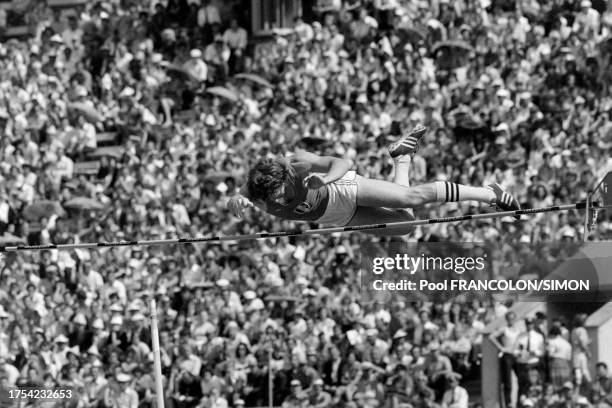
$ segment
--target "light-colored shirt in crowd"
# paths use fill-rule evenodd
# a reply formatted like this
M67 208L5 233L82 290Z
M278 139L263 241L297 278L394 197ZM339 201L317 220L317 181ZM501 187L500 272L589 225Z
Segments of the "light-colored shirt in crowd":
M84 146L94 149L97 148L97 140L95 127L89 123L85 123L83 126L81 135L80 135Z
M138 408L138 394L132 388L128 387L124 391L116 393L108 398L105 398L107 403L110 403L110 408Z
M522 347L522 351L531 353L537 357L540 357L544 355L545 348L545 344L543 335L535 330L531 330L523 333L519 336L517 343L517 351Z
M572 330L571 335L571 344L575 347L575 351L580 352L588 349L588 345L590 344L590 340L587 331L584 327L577 327Z
M455 386L452 390L448 390L444 393L442 401L442 406L448 408L467 408L468 406L469 396L467 392L464 388L460 386Z
M0 372L4 372L7 376L7 384L10 386L14 386L16 382L20 375L19 370L14 366L8 363L3 364L5 365L0 366Z
M600 19L600 13L596 10L592 8L587 9L582 11L576 15L574 23L571 29L575 32L578 32L586 34L590 33L596 33L599 31Z
M520 335L520 330L516 325L510 326L506 326L499 330L496 337L501 335L501 340L500 342L505 348L511 352L517 347L518 340Z
M316 5L318 9L327 11L336 10L340 10L342 5L342 4L341 0L318 0Z
M185 62L184 69L188 72L197 80L202 82L207 80L208 74L208 67L206 63L200 59L194 59L192 58Z
M8 216L10 207L8 203L9 202L3 201L1 202L0 203L0 222L4 223L8 223L9 219Z
M224 397L221 396L216 398L211 402L210 408L228 408L228 402Z
M116 292L121 302L121 303L125 304L127 300L127 294L125 286L121 281L115 280L111 285L109 289L114 292Z
M73 160L68 157L63 155L56 164L56 174L60 177L64 177L67 179L71 179L73 176L73 170L74 164Z
M570 343L565 339L561 336L556 336L556 337L549 339L547 347L548 353L551 358L557 358L570 361L572 357L572 348Z
M34 187L26 183L23 183L18 189L18 198L24 202L28 204L30 204L34 201L35 193Z
M191 223L187 210L183 204L177 203L172 206L172 215L175 223L179 225L187 225Z
M297 24L294 28L295 32L300 39L304 42L308 42L312 40L314 36L314 32L312 28L309 24L303 22L299 24Z
M220 48L213 43L208 45L205 49L204 54L204 60L213 64L223 64L227 62L230 58L231 52L228 46L224 45Z
M247 31L239 26L236 30L230 29L232 28L226 30L223 35L224 42L232 49L240 49L244 50L247 45Z
M62 37L66 45L73 49L80 47L82 42L83 32L80 28L73 30L71 28L67 28L62 32Z
M220 24L221 20L219 11L217 7L211 4L202 7L198 10L197 21L198 26L202 27L206 25L213 24Z
M96 292L100 290L104 285L104 281L101 274L95 270L91 270L88 274L84 276L85 281L87 285L90 290Z
M527 39L527 34L531 29L531 27L528 19L524 17L519 17L512 33L512 38L516 40L521 43L525 43Z
M4 332L0 332L0 355L4 356L8 355L10 350L9 347L9 342L10 340L8 334ZM1 372L1 367L0 370Z

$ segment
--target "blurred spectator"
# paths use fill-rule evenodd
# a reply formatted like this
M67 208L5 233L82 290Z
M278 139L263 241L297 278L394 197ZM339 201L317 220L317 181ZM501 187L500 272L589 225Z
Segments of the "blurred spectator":
M516 364L517 375L519 384L519 395L526 392L528 380L529 370L533 368L540 374L544 362L542 359L545 352L545 343L544 336L535 329L535 321L533 317L527 317L525 320L526 331L520 334L517 340L515 354L517 355Z
M211 77L216 81L223 82L229 73L229 68L228 63L231 56L231 51L224 41L224 37L220 34L216 34L214 37L214 42L210 44L205 48L204 55L204 59L211 67L212 73Z
M247 31L243 28L239 27L236 19L232 19L230 26L223 34L223 40L230 50L231 53L228 62L230 74L238 73L243 70L244 58L247 45Z
M551 383L556 387L560 387L566 382L571 380L572 375L571 352L572 348L570 343L562 336L560 328L555 326L550 329L548 343L547 341L548 367L549 367Z
M459 385L458 379L456 373L449 373L446 378L449 384L447 390L444 394L442 401L443 406L450 408L468 408L469 398L467 391Z
M130 385L131 378L129 375L122 373L118 373L115 379L110 379L108 386L107 386L103 403L106 408L117 408L121 407L136 408L138 407L138 396L135 390Z
M194 49L190 51L190 59L185 63L184 67L197 81L202 82L206 82L208 75L208 69L206 63L202 59L202 53L199 49Z

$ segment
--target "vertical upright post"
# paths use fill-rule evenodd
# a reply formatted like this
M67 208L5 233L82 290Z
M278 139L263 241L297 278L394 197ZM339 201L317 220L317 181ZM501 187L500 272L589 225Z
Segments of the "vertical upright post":
M268 377L268 393L269 405L268 403L269 408L273 408L273 380L272 359L272 346L270 346L268 354L268 372L269 370Z
M154 362L154 368L155 388L157 404L157 408L164 408L164 402L163 387L161 365L160 346L159 342L158 319L156 307L156 303L154 298L149 298L149 305L151 317L151 325L152 347Z
M587 193L585 210L585 214L583 232L583 241L587 243L589 232L588 233L589 224L589 220L591 201L591 196L592 192L588 191Z

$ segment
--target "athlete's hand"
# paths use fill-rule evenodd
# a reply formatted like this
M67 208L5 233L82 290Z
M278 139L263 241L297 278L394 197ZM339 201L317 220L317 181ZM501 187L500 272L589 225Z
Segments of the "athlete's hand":
M254 206L250 200L242 196L237 197L231 197L227 204L227 207L235 216L239 218L243 217L246 209Z
M315 174L311 174L304 179L304 185L309 189L318 189L326 185L327 184L323 177L320 175Z

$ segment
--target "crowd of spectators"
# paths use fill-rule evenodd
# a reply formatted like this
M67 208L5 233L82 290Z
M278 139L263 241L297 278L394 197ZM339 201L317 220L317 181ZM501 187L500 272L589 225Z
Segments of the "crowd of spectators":
M527 316L524 321L524 330L519 326L514 311L508 311L505 317L505 324L489 336L500 353L501 378L503 399L506 406L531 407L607 407L610 402L610 377L606 362L597 362L595 375L590 373L591 355L589 345L591 341L585 327L586 314L577 314L570 330L563 318L554 318L549 321L543 313L538 313L534 316ZM518 389L515 397L512 385L513 375L517 377Z
M583 201L587 188L612 168L612 84L610 73L612 7L586 0L511 1L379 0L320 1L313 11L314 21L296 20L293 28L273 30L257 39L231 18L224 22L216 5L207 0L123 1L93 2L65 13L52 9L37 1L22 17L33 29L33 37L0 43L0 231L5 241L22 240L32 244L108 241L286 230L295 226L254 212L239 221L224 208L228 197L236 192L249 165L260 156L283 154L300 144L320 153L353 158L361 175L388 178L393 166L383 147L401 131L421 123L431 128L413 163L411 182L449 180L478 186L500 181L526 208ZM25 252L4 256L0 273L0 386L70 386L78 397L57 406L130 408L155 406L146 298L158 299L162 364L167 407L267 406L271 380L273 404L288 407L433 407L464 408L480 399L464 385L479 372L482 331L487 323L505 315L508 306L496 300L476 301L364 303L359 294L359 244L367 235L352 234L207 245L103 248L92 250ZM551 240L579 241L582 225L579 213L550 213L519 222L509 219L443 224L416 229L406 240L439 240L536 243ZM603 368L572 377L572 365L539 363L534 367L514 361L506 367L519 376L519 405L573 407L585 401L567 396L581 386L588 405L611 407L612 382ZM546 339L552 358L566 358L565 333L580 327L557 322ZM416 209L418 218L482 211L476 204L452 204ZM609 238L612 224L601 219L591 239ZM265 81L235 80L236 73L253 73ZM82 172L81 162L99 161L95 173ZM100 135L111 134L114 147L99 148ZM548 397L536 397L535 384Z

